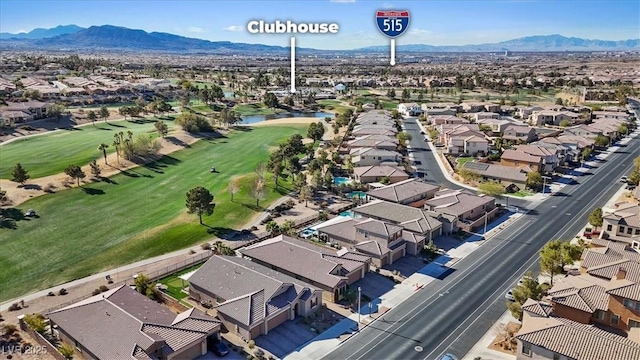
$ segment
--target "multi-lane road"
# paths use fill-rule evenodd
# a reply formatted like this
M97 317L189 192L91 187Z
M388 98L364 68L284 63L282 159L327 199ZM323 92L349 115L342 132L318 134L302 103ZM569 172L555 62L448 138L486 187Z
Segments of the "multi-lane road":
M536 205L523 203L518 205L528 207L530 211L468 256L454 265L455 271L443 280L434 281L374 322L323 358L328 359L438 359L442 353L449 352L462 358L487 331L506 309L504 294L526 270L537 268L538 252L547 241L554 239L570 239L583 227L592 209L603 205L622 185L618 179L631 171L634 158L640 156L639 139L633 139L618 152L612 154L588 175L579 177L576 183L568 185L545 201ZM430 181L456 188L445 178L427 147L419 143L422 139L413 120L407 120L406 130L413 134L412 147L425 149L414 154L415 159L422 161L421 170L426 171Z

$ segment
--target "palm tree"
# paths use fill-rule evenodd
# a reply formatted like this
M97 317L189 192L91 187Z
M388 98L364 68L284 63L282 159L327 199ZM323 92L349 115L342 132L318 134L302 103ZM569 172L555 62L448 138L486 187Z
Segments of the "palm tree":
M105 162L106 165L107 163L107 154L106 149L110 146L104 143L101 143L98 148L98 150L102 151Z

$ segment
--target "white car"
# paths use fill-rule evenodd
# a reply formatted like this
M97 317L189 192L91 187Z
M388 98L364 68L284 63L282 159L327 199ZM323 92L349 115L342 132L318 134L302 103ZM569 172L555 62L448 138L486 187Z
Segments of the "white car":
M626 176L624 176L620 178L620 182L628 182L628 177Z
M513 290L510 290L505 294L505 298L510 301L515 301L515 297L513 295Z

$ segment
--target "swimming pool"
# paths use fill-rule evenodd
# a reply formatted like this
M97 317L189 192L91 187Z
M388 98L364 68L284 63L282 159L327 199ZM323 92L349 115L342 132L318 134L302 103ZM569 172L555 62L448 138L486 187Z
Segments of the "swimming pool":
M333 180L334 184L338 185L345 184L349 184L353 182L353 180L346 177L335 177Z
M307 228L305 229L299 233L300 237L305 238L305 239L313 236L318 234L318 231L311 228Z
M339 214L340 216L349 217L353 217L353 212L351 211L344 211Z
M366 193L362 191L353 191L348 193L345 195L349 198L356 198L365 199L366 197Z

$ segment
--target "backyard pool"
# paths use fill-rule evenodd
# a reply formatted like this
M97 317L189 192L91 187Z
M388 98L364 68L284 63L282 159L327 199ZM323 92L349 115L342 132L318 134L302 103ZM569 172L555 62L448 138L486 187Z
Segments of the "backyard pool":
M314 229L310 228L307 228L300 232L300 237L305 238L305 239L313 236L318 234L318 231Z
M353 191L348 193L345 195L349 198L356 198L365 199L366 197L366 193L362 191Z
M361 215L358 215L356 214L352 211L343 211L345 212L341 212L339 215L343 217L351 217L357 219L357 218L361 218Z
M349 184L353 182L354 181L346 177L335 177L333 180L334 184L338 185L345 184Z

